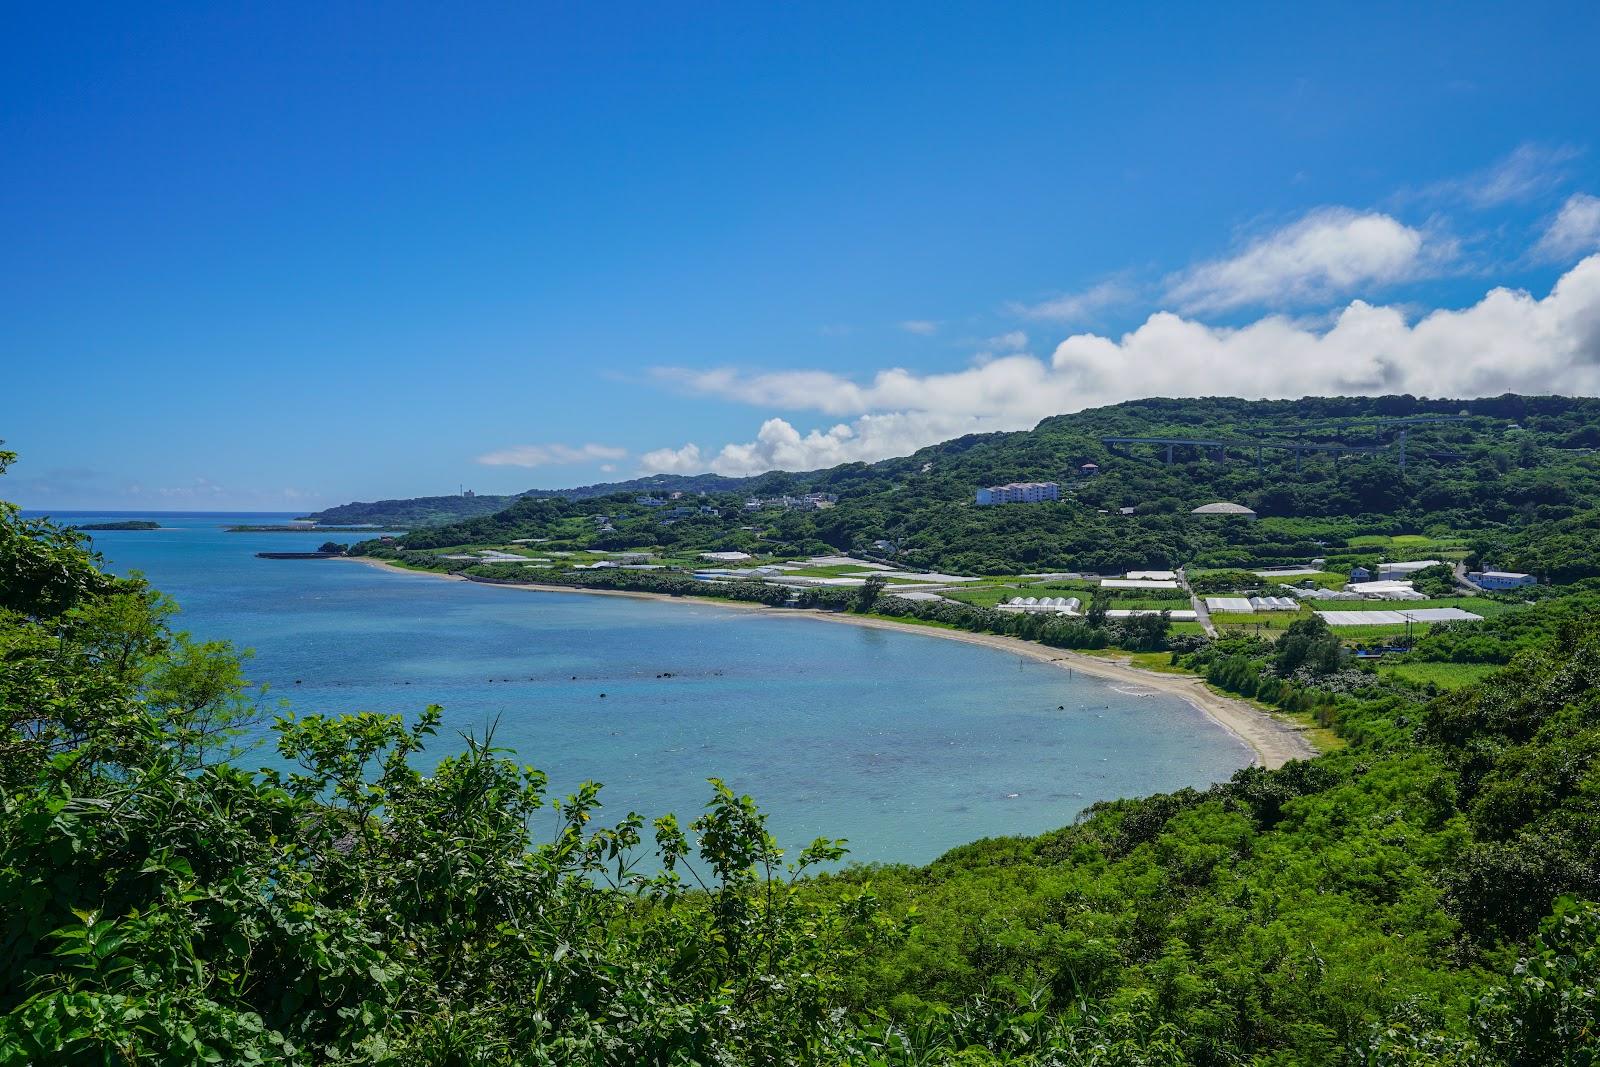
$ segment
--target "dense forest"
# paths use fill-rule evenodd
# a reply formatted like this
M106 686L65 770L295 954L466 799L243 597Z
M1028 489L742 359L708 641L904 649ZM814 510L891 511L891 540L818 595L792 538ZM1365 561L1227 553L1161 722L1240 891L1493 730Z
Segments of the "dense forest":
M326 509L302 517L326 526L350 523L391 527L423 526L494 513L514 504L518 499L555 497L578 500L619 494L685 492L737 492L747 480L706 474L692 476L656 475L620 482L591 485L559 490L532 489L516 495L460 495L355 502Z
M421 548L538 536L574 540L577 547L734 549L768 554L850 551L872 555L875 541L893 542L896 562L974 575L1058 569L1110 572L1142 567L1233 566L1251 560L1294 559L1335 552L1351 536L1444 530L1473 534L1475 548L1492 562L1563 580L1600 574L1595 555L1580 549L1600 501L1600 400L1510 395L1482 400L1424 400L1406 396L1259 401L1227 399L1143 400L1046 419L1031 431L971 436L925 448L908 457L797 474L775 472L744 481L737 490L694 499L719 506L720 516L699 515L665 526L622 485L606 495L523 497L501 512L410 534L401 544ZM1060 504L975 507L975 488L1017 480L1055 480L1064 486ZM838 495L832 508L743 511L743 500L812 491ZM1163 445L1105 444L1106 437L1181 437L1220 441L1230 447L1175 446L1170 464ZM1189 514L1193 508L1217 500L1251 507L1262 519ZM569 522L592 514L611 517L609 532ZM1328 451L1292 452L1291 445L1369 449L1336 457ZM1405 430L1406 466L1399 466L1400 431ZM1389 419L1445 419L1396 424Z
M492 514L513 505L517 500L517 496L471 495L453 495L350 503L323 510L303 517L323 525L360 524L393 528L445 523L480 515Z
M688 822L654 812L601 823L598 786L551 798L542 775L481 736L425 773L417 768L439 720L430 707L330 718L309 707L281 711L269 727L236 650L173 631L171 605L140 579L108 576L79 534L0 508L0 1064L152 1063L1095 1065L1154 1064L1594 1064L1600 1056L1600 762L1600 596L1580 589L1545 614L1526 611L1430 632L1418 652L1441 660L1488 651L1506 666L1479 682L1437 695L1353 668L1347 651L1311 618L1273 642L1242 636L1173 649L1172 660L1237 693L1313 707L1343 747L1272 771L1249 767L1217 787L1101 804L1053 834L973 842L924 867L881 866L814 873L846 856L842 844L822 839L793 857L776 850L755 802L712 783L706 808ZM296 772L254 771L248 740L266 735ZM531 841L530 818L554 807L559 832Z

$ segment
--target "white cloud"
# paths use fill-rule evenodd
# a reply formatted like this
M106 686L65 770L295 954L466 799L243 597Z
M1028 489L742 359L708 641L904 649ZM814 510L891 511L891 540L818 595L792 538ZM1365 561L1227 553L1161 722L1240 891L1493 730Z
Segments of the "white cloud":
M1533 250L1535 257L1549 261L1561 261L1600 250L1600 197L1579 193L1568 198Z
M690 442L678 449L662 448L646 452L640 456L640 468L647 473L681 473L686 474L703 473L708 469L708 465L702 457L698 446Z
M1131 285L1122 280L1107 280L1079 292L1067 293L1033 304L1014 302L1008 305L1009 312L1028 318L1059 322L1082 322L1102 310L1128 302L1136 295Z
M988 339L983 342L983 349L988 352L1017 351L1025 350L1029 343L1029 337L1027 333L1021 330L1014 330Z
M203 476L198 476L189 484L173 487L158 487L153 490L158 496L170 500L196 500L217 499L228 495L229 491L224 487Z
M1436 183L1422 191L1425 198L1459 201L1477 209L1488 209L1508 203L1529 200L1552 191L1567 178L1565 164L1582 154L1575 147L1562 145L1524 144L1490 167L1465 177Z
M1281 307L1338 298L1366 288L1391 284L1424 275L1454 255L1454 242L1428 237L1388 215L1334 207L1316 210L1297 222L1255 240L1234 256L1201 263L1168 279L1167 298L1188 312L1216 312L1251 306Z
M617 447L588 443L576 447L563 444L521 445L491 452L476 457L476 463L491 466L513 466L527 468L579 464L602 460L616 460L626 457L627 450Z
M775 417L764 420L752 442L727 444L713 454L704 454L694 443L644 453L640 466L645 473L702 473L708 471L735 477L775 470L808 470L851 462L868 462L912 452L930 443L996 427L983 417L931 412L896 412L864 415L850 422L802 433L787 420Z
M900 329L910 333L922 336L930 336L937 333L940 323L930 320L906 320L899 323Z
M1046 416L1139 397L1225 395L1253 397L1390 393L1466 397L1506 392L1593 394L1600 390L1600 254L1569 269L1546 297L1499 287L1463 310L1434 310L1413 322L1402 308L1353 301L1323 326L1273 314L1240 328L1214 326L1170 312L1153 313L1140 327L1116 339L1085 332L1062 341L1048 361L1016 354L954 372L920 375L901 369L884 370L865 385L826 372L800 371L744 376L735 371L673 372L673 380L694 391L752 403L854 418L804 433L785 419L768 418L753 440L706 453L694 444L645 454L644 470L746 474L772 469L805 470L848 461L886 459L963 433L1026 428Z

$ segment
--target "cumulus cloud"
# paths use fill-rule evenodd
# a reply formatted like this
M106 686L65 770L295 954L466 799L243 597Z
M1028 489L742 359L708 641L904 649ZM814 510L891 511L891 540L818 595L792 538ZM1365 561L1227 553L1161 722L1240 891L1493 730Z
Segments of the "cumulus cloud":
M931 320L904 320L898 326L906 332L922 336L931 336L939 330L939 323Z
M757 474L772 470L806 470L852 462L869 462L910 452L931 443L993 428L1015 428L992 425L994 419L953 413L912 411L864 415L850 422L802 433L788 420L776 417L763 421L753 442L725 444L719 451L705 453L693 442L678 448L665 448L646 453L639 459L643 472L691 474L709 471L730 476Z
M1568 198L1533 250L1536 257L1543 260L1558 262L1600 250L1600 197L1579 193Z
M1454 255L1453 242L1432 238L1386 214L1332 207L1317 210L1295 223L1257 239L1233 256L1200 263L1168 279L1167 298L1186 312L1218 312L1249 306L1281 307L1323 301L1426 275Z
M623 459L628 454L625 449L599 444L587 443L579 446L560 444L531 444L514 446L477 456L476 463L489 466L513 466L527 468L578 464L604 460Z
M1081 322L1108 308L1127 303L1136 295L1133 287L1124 281L1114 279L1101 282L1083 291L1062 294L1037 303L1014 302L1008 305L1008 310L1023 317L1056 322Z
M640 468L647 473L691 474L702 473L710 469L697 445L690 443L678 448L661 448L645 452L640 458Z
M963 433L1027 428L1046 416L1143 396L1236 395L1250 397L1399 393L1467 397L1511 391L1592 394L1600 390L1600 254L1579 262L1543 297L1498 287L1467 308L1433 311L1414 321L1402 308L1354 300L1321 326L1274 314L1239 328L1215 326L1173 312L1159 312L1119 339L1083 332L1058 344L1049 360L1013 354L954 372L920 375L900 368L881 371L865 384L825 372L804 371L746 375L730 370L673 373L673 380L694 391L763 406L846 417L825 429L802 431L784 418L767 418L753 440L704 452L695 444L647 453L640 462L647 471L747 474L773 469L805 470L848 461L886 459Z

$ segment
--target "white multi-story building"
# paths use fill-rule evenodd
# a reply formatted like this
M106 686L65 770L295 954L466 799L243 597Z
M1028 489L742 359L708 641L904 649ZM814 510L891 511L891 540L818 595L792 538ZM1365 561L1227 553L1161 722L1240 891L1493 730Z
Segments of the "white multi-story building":
M979 489L976 493L976 503L981 506L1010 503L1032 503L1060 500L1060 484L1053 482L1019 482Z

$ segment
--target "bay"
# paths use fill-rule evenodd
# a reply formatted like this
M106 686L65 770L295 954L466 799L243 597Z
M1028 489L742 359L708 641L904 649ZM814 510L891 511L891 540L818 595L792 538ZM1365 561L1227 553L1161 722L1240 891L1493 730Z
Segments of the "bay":
M853 861L921 863L981 836L1038 833L1064 825L1093 801L1210 784L1250 762L1250 750L1183 700L951 640L708 605L507 589L386 571L348 561L258 560L256 551L310 551L326 540L355 541L367 534L228 533L228 523L284 523L288 514L58 512L56 520L75 523L149 517L163 523L162 531L95 533L95 544L113 571L140 571L181 606L180 628L254 649L248 675L268 687L265 708L327 713L378 711L413 715L432 702L444 706L444 728L423 757L424 765L462 747L461 734L494 731L494 740L550 775L553 792L569 792L585 779L603 782L604 816L674 812L686 823L702 808L712 775L751 795L770 813L770 828L787 848L819 836L848 837ZM244 762L274 766L277 754L263 746Z

